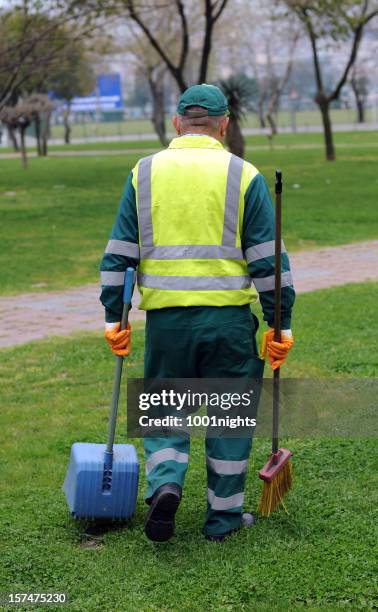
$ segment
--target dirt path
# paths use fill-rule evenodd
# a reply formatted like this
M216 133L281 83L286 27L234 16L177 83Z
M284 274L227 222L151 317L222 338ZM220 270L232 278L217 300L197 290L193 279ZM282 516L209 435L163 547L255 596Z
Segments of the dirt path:
M4 348L55 335L68 335L76 331L101 330L103 325L103 309L98 299L100 286L93 284L58 292L32 293L0 298L0 347ZM291 254L291 262L296 290L300 293L344 284L369 280L378 281L378 240ZM134 308L131 314L131 320L144 320L144 313ZM133 299L134 307L140 301L137 293Z
M119 156L132 154L139 155L149 155L162 149L158 146L151 148L127 148L111 149L71 150L66 151L62 150L57 151L52 148L49 152L49 157L69 158L70 157L90 157L113 156ZM324 149L323 143L294 143L285 145L279 144L274 145L274 150L301 150ZM261 151L270 150L270 145L246 145L246 151ZM337 143L337 148L345 148L350 149L357 148L361 148L362 145L358 143ZM0 159L17 159L21 157L19 153L0 153ZM364 147L378 148L378 142L365 142ZM34 150L28 153L28 157L36 158L37 154Z

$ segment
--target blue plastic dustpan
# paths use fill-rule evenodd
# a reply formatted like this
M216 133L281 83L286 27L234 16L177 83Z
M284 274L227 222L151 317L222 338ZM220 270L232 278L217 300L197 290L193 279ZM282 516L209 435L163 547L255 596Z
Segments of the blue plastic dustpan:
M114 444L114 439L123 361L123 357L116 357L116 364L107 444L81 443L74 443L71 449L71 456L63 487L71 514L76 518L95 519L126 520L134 514L136 505L138 485L139 465L135 447L129 444ZM132 268L128 268L125 275L124 293L123 298L124 303L121 326L123 330L127 324L135 278L135 272Z

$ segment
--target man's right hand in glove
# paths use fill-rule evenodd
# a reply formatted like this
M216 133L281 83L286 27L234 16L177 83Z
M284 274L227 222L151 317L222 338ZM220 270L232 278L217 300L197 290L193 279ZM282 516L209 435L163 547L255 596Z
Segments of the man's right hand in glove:
M129 355L131 348L131 327L129 322L125 330L120 331L120 322L116 323L105 323L105 338L109 345L112 351L115 355L123 357Z

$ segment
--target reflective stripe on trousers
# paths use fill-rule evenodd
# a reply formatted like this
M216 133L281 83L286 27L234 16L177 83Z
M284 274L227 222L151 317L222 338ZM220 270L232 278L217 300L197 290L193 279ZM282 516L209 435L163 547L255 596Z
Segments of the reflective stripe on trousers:
M244 499L244 492L237 493L233 495L226 497L217 497L212 489L208 489L207 498L208 496L208 502L212 510L218 511L229 510L238 508L242 507Z
M160 464L164 463L167 461L174 461L180 463L188 463L189 459L189 455L178 451L174 448L164 448L150 454L148 459L146 463L146 473L147 475L156 467Z
M225 460L217 459L207 456L206 460L207 464L216 474L221 475L235 475L244 473L247 469L248 463L248 459L242 460Z

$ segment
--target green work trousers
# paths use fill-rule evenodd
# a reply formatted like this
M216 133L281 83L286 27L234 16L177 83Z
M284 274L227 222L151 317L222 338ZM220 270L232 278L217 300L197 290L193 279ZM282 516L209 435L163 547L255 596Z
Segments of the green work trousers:
M252 315L249 305L233 307L184 307L147 311L145 358L145 378L151 379L168 378L261 378L263 374L263 362L258 357L255 334L258 326L257 318ZM238 438L208 437L205 442L207 474L207 510L204 529L205 535L223 534L240 527L247 465L252 443L251 435ZM146 437L144 441L148 487L146 497L147 504L158 487L171 481L183 487L189 459L190 437L180 436L166 437Z

